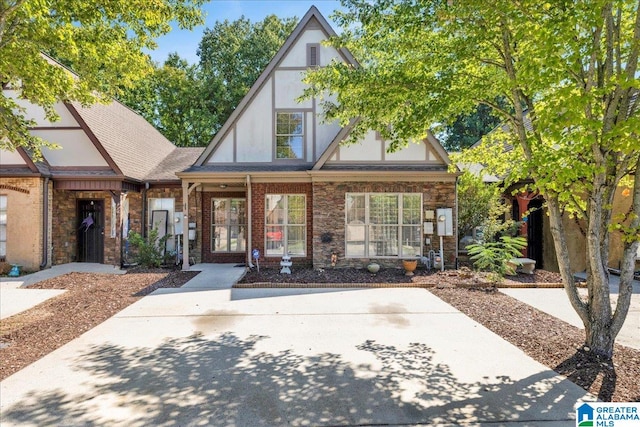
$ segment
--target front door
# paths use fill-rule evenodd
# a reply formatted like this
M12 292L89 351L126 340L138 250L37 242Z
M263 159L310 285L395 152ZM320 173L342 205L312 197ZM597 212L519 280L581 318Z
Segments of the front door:
M527 254L528 258L535 260L537 269L541 269L544 267L543 260L543 223L544 217L542 208L543 204L542 200L538 199L534 199L529 203L528 208L530 212L528 218L528 225L527 223L528 233L527 237L528 243Z
M77 222L78 262L104 263L104 200L78 200L77 205Z

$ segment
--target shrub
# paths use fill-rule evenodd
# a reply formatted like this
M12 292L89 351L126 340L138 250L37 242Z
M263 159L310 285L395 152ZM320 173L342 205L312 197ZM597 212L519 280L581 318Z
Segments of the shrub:
M514 274L515 272L512 266L509 265L509 261L514 258L521 256L521 251L526 247L527 243L526 239L522 237L516 237L502 236L497 242L488 242L477 244L472 244L467 247L470 258L473 262L475 268L479 270L499 274L502 278L506 274Z
M158 229L151 229L146 239L134 231L130 231L128 237L129 243L135 248L137 253L134 256L134 260L143 267L160 267L165 261L165 248L167 239L171 237L171 235L167 234L161 238L158 238Z

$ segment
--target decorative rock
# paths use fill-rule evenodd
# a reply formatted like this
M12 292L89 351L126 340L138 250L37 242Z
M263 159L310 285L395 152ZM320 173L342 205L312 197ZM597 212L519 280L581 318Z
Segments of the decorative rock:
M380 269L380 265L372 262L373 263L368 264L367 268L370 273L377 273Z

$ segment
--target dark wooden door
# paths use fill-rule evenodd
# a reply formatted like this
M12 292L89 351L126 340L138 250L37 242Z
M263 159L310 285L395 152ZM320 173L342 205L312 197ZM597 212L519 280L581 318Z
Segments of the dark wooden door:
M529 203L528 208L530 212L527 225L528 230L528 234L527 238L528 242L527 254L528 258L536 260L536 268L541 270L544 266L543 259L543 220L544 218L542 206L543 205L542 200L534 199Z
M77 258L79 262L104 263L104 200L79 200L77 206L77 221L78 225L77 230L78 254Z

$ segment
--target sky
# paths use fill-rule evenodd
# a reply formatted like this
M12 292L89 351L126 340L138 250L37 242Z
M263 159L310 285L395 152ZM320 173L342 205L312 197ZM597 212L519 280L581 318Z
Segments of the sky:
M274 14L282 18L286 18L295 16L300 20L313 4L329 22L337 32L337 25L330 18L334 11L341 8L339 0L282 0L278 1L262 0L211 0L202 7L205 17L205 24L197 27L190 31L179 29L176 25L171 32L157 40L158 48L150 53L153 60L158 63L163 63L171 52L177 52L184 59L193 64L198 62L197 51L198 45L206 28L213 28L216 21L234 21L243 16L253 22L262 21L267 15Z

